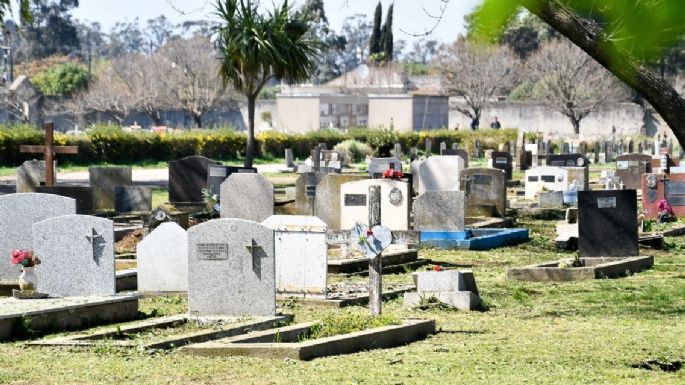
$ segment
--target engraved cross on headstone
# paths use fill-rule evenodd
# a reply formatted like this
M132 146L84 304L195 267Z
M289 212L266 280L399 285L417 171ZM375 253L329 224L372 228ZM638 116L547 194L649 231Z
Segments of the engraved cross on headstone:
M97 263L99 258L96 258L96 254L95 249L97 244L96 241L98 239L104 239L103 235L99 234L94 230L96 229L92 229L92 233L91 235L87 235L86 238L91 244L92 250L92 257L96 262Z
M20 153L43 153L45 158L46 172L46 186L55 186L54 163L54 154L78 154L78 146L54 146L54 123L44 123L45 132L45 144L41 146L29 145L20 145Z
M253 271L261 271L261 259L256 254L257 251L262 248L253 238L250 243L245 246L250 253L252 260L252 265ZM266 257L265 253L261 253L261 257L264 258Z

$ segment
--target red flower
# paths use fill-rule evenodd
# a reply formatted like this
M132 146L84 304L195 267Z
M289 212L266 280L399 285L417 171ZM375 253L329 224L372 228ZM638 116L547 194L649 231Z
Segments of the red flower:
M374 235L372 229L367 229L366 236L367 234L367 237L373 236Z
M433 271L439 272L443 270L441 266L437 265L434 265L432 269L433 269Z
M386 169L383 174L383 178L388 179L399 179L404 177L402 170Z
M33 267L40 264L40 260L34 256L32 251L28 250L11 250L11 263L17 265L15 264L20 264L25 267Z

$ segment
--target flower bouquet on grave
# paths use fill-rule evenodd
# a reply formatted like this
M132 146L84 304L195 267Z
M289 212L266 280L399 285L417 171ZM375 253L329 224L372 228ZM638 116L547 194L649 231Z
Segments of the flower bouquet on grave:
M212 212L220 212L220 197L216 194L211 194L209 189L206 188L201 190L203 200L206 206L207 211Z
M395 170L390 168L386 170L385 170L382 176L384 179L388 179L399 180L405 177L401 170Z
M18 280L19 286L22 292L31 292L35 291L36 283L36 276L34 272L34 267L40 264L40 259L35 256L32 250L11 250L11 263L14 265L22 265L22 273Z

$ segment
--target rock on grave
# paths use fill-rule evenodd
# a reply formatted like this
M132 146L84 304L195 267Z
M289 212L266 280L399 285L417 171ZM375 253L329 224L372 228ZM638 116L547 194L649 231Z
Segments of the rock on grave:
M259 174L248 174L234 173L221 184L221 218L233 218L249 220L257 222L261 222L274 214L274 187L266 178Z
M239 219L220 219L206 222L188 229L188 240L189 263L188 272L188 304L190 314L198 316L274 316L276 312L275 295L275 272L274 231L258 223Z
M566 191L568 184L568 171L559 167L552 167L542 166L525 171L525 199L534 199L542 191Z
M409 214L411 198L409 194L409 183L387 179L366 179L343 184L340 189L340 204L341 208L340 229L352 229L357 223L368 224L369 211L368 206L368 191L370 186L377 185L381 187L381 225L392 230L407 230L409 226Z
M45 183L46 179L45 161L31 160L25 162L16 169L16 193L23 193L36 192L36 188Z
M44 220L33 225L34 252L41 260L41 264L36 268L37 282L37 291L56 297L108 295L116 295L116 287L114 245L114 223L110 220L93 216L75 215L67 215Z
M326 174L316 187L316 195L314 198L314 215L323 221L327 225L329 230L340 230L341 207L340 192L342 184L355 181L367 179L365 176L337 174Z
M368 167L368 171L369 175L373 178L381 178L385 171L391 168L395 170L402 171L402 163L400 159L396 158L374 158L371 162Z
M275 231L275 250L276 290L281 293L314 294L325 295L327 290L327 263L326 224L317 217L307 216L273 215L261 224Z
M185 158L169 162L169 178L168 182L169 190L169 201L173 204L177 203L196 204L203 204L202 190L207 188L208 168L211 165L221 165L221 162L216 161L200 156L190 156Z
M76 214L90 215L94 212L93 207L93 191L92 187L59 185L57 186L40 186L36 188L36 193L52 194L74 199L76 202Z
M188 239L187 232L178 224L171 222L161 224L138 244L136 248L138 277L138 291L143 292L184 292L188 290Z
M93 206L95 210L115 210L115 187L120 186L127 186L132 184L132 167L89 167L90 186L93 188Z
M637 214L637 195L635 190L609 190L605 191L579 191L578 196L578 220L580 257L626 257L639 255Z
M637 153L632 153L619 156L616 159L616 175L624 185L625 189L632 189L636 190L641 188L642 174L648 173L652 173L651 156Z
M414 229L420 231L464 231L464 226L465 196L464 192L456 191L429 191L417 197L414 207Z
M32 225L49 218L76 213L76 200L56 195L31 193L0 195L0 257L0 280L17 280L21 271L19 266L11 265L9 256L12 250L19 249L33 249Z
M459 191L460 185L460 174L464 167L464 162L462 158L458 156L434 156L425 160L421 165L419 169L419 195L429 191Z
M152 210L152 188L143 186L117 186L115 189L115 211L120 213L137 212L148 212Z
M466 195L466 216L472 217L479 216L491 216L504 217L506 208L506 189L505 172L499 169L485 168L472 168L463 170L462 189Z

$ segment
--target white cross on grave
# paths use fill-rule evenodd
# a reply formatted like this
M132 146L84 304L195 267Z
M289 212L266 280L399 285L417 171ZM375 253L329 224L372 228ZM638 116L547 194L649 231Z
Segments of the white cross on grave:
M91 235L87 235L86 238L91 244L92 250L92 257L94 261L98 264L99 264L99 256L96 257L96 250L95 252L96 244L96 239L100 238L104 240L104 239L103 235L97 233L95 229L92 229L92 233Z

